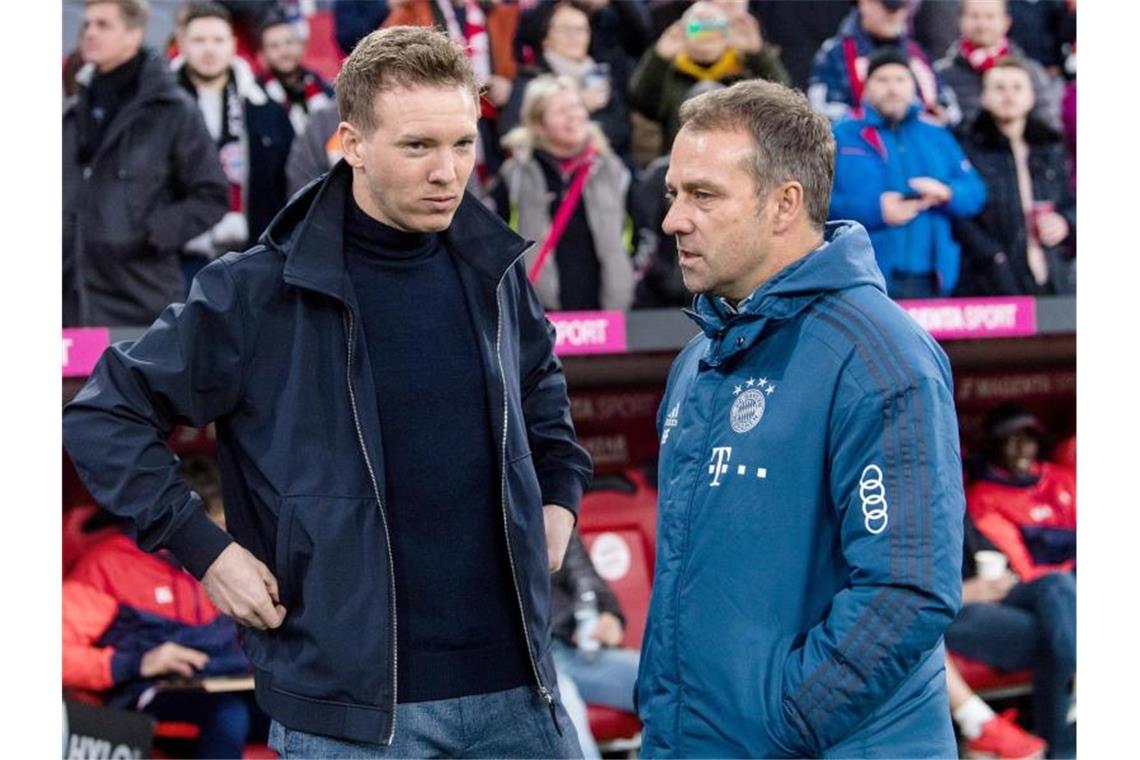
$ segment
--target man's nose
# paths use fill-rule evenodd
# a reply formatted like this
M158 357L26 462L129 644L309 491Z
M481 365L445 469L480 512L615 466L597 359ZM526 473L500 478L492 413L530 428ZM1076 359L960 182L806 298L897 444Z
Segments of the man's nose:
M686 234L692 231L692 224L691 220L685 212L682 203L674 202L669 208L662 222L661 228L664 233L669 235Z
M454 181L457 176L454 157L450 150L444 150L436 161L428 177L429 181L434 184L448 184Z

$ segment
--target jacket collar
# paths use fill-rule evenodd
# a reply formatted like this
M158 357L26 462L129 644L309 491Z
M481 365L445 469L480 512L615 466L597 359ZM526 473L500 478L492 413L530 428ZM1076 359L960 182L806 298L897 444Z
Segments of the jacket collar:
M230 71L237 91L240 96L254 106L263 106L269 102L268 97L257 80L250 65L242 58L235 56L231 64ZM170 69L176 76L185 65L185 58L181 54L170 61Z
M889 121L865 100L863 101L864 121L867 125L877 128L885 128L889 129L893 126L897 126ZM902 125L918 118L923 111L923 106L917 100L909 106L905 115L897 124Z
M793 318L826 293L862 286L871 286L885 293L885 284L874 258L874 254L868 234L858 223L848 221L828 222L824 230L824 241L820 246L776 274L734 308L723 299L699 293L694 300L693 309L684 310L713 342L704 360L710 366L714 366L751 346L758 338L769 320L784 320ZM730 333L731 340L724 339Z
M267 227L259 242L279 251L285 256L284 277L288 283L318 291L345 302L346 296L343 245L344 212L352 180L352 168L342 159L326 174L310 183L296 194ZM469 193L465 193L449 228L440 234L442 242L455 257L488 280L497 283L532 243L517 235L495 214Z
M989 111L980 110L970 131L970 137L977 144L988 149L1009 150L1010 143L1008 138L1001 132ZM1039 118L1035 113L1031 112L1027 119L1025 131L1025 140L1030 145L1038 145L1058 142L1061 138L1059 133Z
M177 97L177 85L167 68L165 62L152 50L144 49L144 58L139 76L137 93L131 101L124 105L124 109L160 99L173 99ZM66 108L73 108L86 93L97 72L95 64L90 62L83 65L76 75L76 81L79 86L79 91L68 99ZM121 123L123 119L114 120Z

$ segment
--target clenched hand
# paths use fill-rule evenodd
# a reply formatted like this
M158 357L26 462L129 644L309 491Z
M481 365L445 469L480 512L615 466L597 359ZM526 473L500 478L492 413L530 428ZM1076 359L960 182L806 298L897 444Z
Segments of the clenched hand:
M231 543L208 568L202 579L203 586L210 598L221 612L231 617L240 624L263 630L280 626L287 612L279 602L277 581L267 567L237 543Z

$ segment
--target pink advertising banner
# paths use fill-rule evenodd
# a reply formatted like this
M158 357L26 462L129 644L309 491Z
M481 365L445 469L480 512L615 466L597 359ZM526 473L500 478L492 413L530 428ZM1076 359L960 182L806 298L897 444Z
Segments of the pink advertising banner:
M62 330L62 377L80 377L89 375L104 350L110 343L109 328L74 328Z
M1030 336L1037 333L1035 300L1030 297L992 297L988 298L972 298L905 300L899 301L900 305L925 329L936 339L944 340Z
M547 316L555 327L557 335L555 349L556 353L562 355L621 353L626 351L627 345L625 313L616 311L579 311L549 312Z

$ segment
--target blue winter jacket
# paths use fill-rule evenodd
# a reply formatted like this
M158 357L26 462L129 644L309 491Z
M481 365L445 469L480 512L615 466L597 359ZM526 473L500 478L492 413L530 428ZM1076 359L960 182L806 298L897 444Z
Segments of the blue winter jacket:
M917 275L935 272L943 295L950 295L959 279L961 256L960 246L951 233L953 219L973 216L981 210L986 200L985 185L949 130L926 120L916 103L899 124L891 125L869 106L865 107L863 115L846 118L834 127L837 150L835 176L829 215L831 219L854 219L868 229L879 267L889 286L893 273ZM879 196L886 191L911 192L908 180L921 176L932 177L949 186L953 193L950 202L923 211L906 225L888 226L883 220Z
M637 689L646 757L955 757L945 681L942 633L960 608L964 501L950 366L936 342L886 296L865 230L856 223L828 223L825 244L760 287L735 313L726 303L698 295L692 315L703 330L674 361L658 417L660 439L658 540L655 576Z
M281 627L271 630L243 629L243 646L255 670L257 700L267 713L289 728L355 741L389 744L394 736L398 652L394 570L385 507L384 454L372 364L385 358L368 353L352 285L345 272L342 229L352 170L343 162L296 194L253 249L214 260L197 275L186 303L169 306L137 343L114 345L104 353L86 386L63 412L64 443L91 494L108 510L133 519L141 548L168 547L197 578L234 539L272 570L287 614ZM528 244L472 196L465 196L448 230L439 234L461 277L485 373L501 495L502 525L536 689L551 706L557 694L549 634L550 580L542 505L560 504L576 512L591 469L588 454L575 441L563 368L553 352L555 334L525 276L521 257ZM206 518L199 496L185 487L165 439L176 424L199 426L215 421L229 536ZM447 409L427 409L423 424L447 425ZM456 457L470 443L455 441Z

